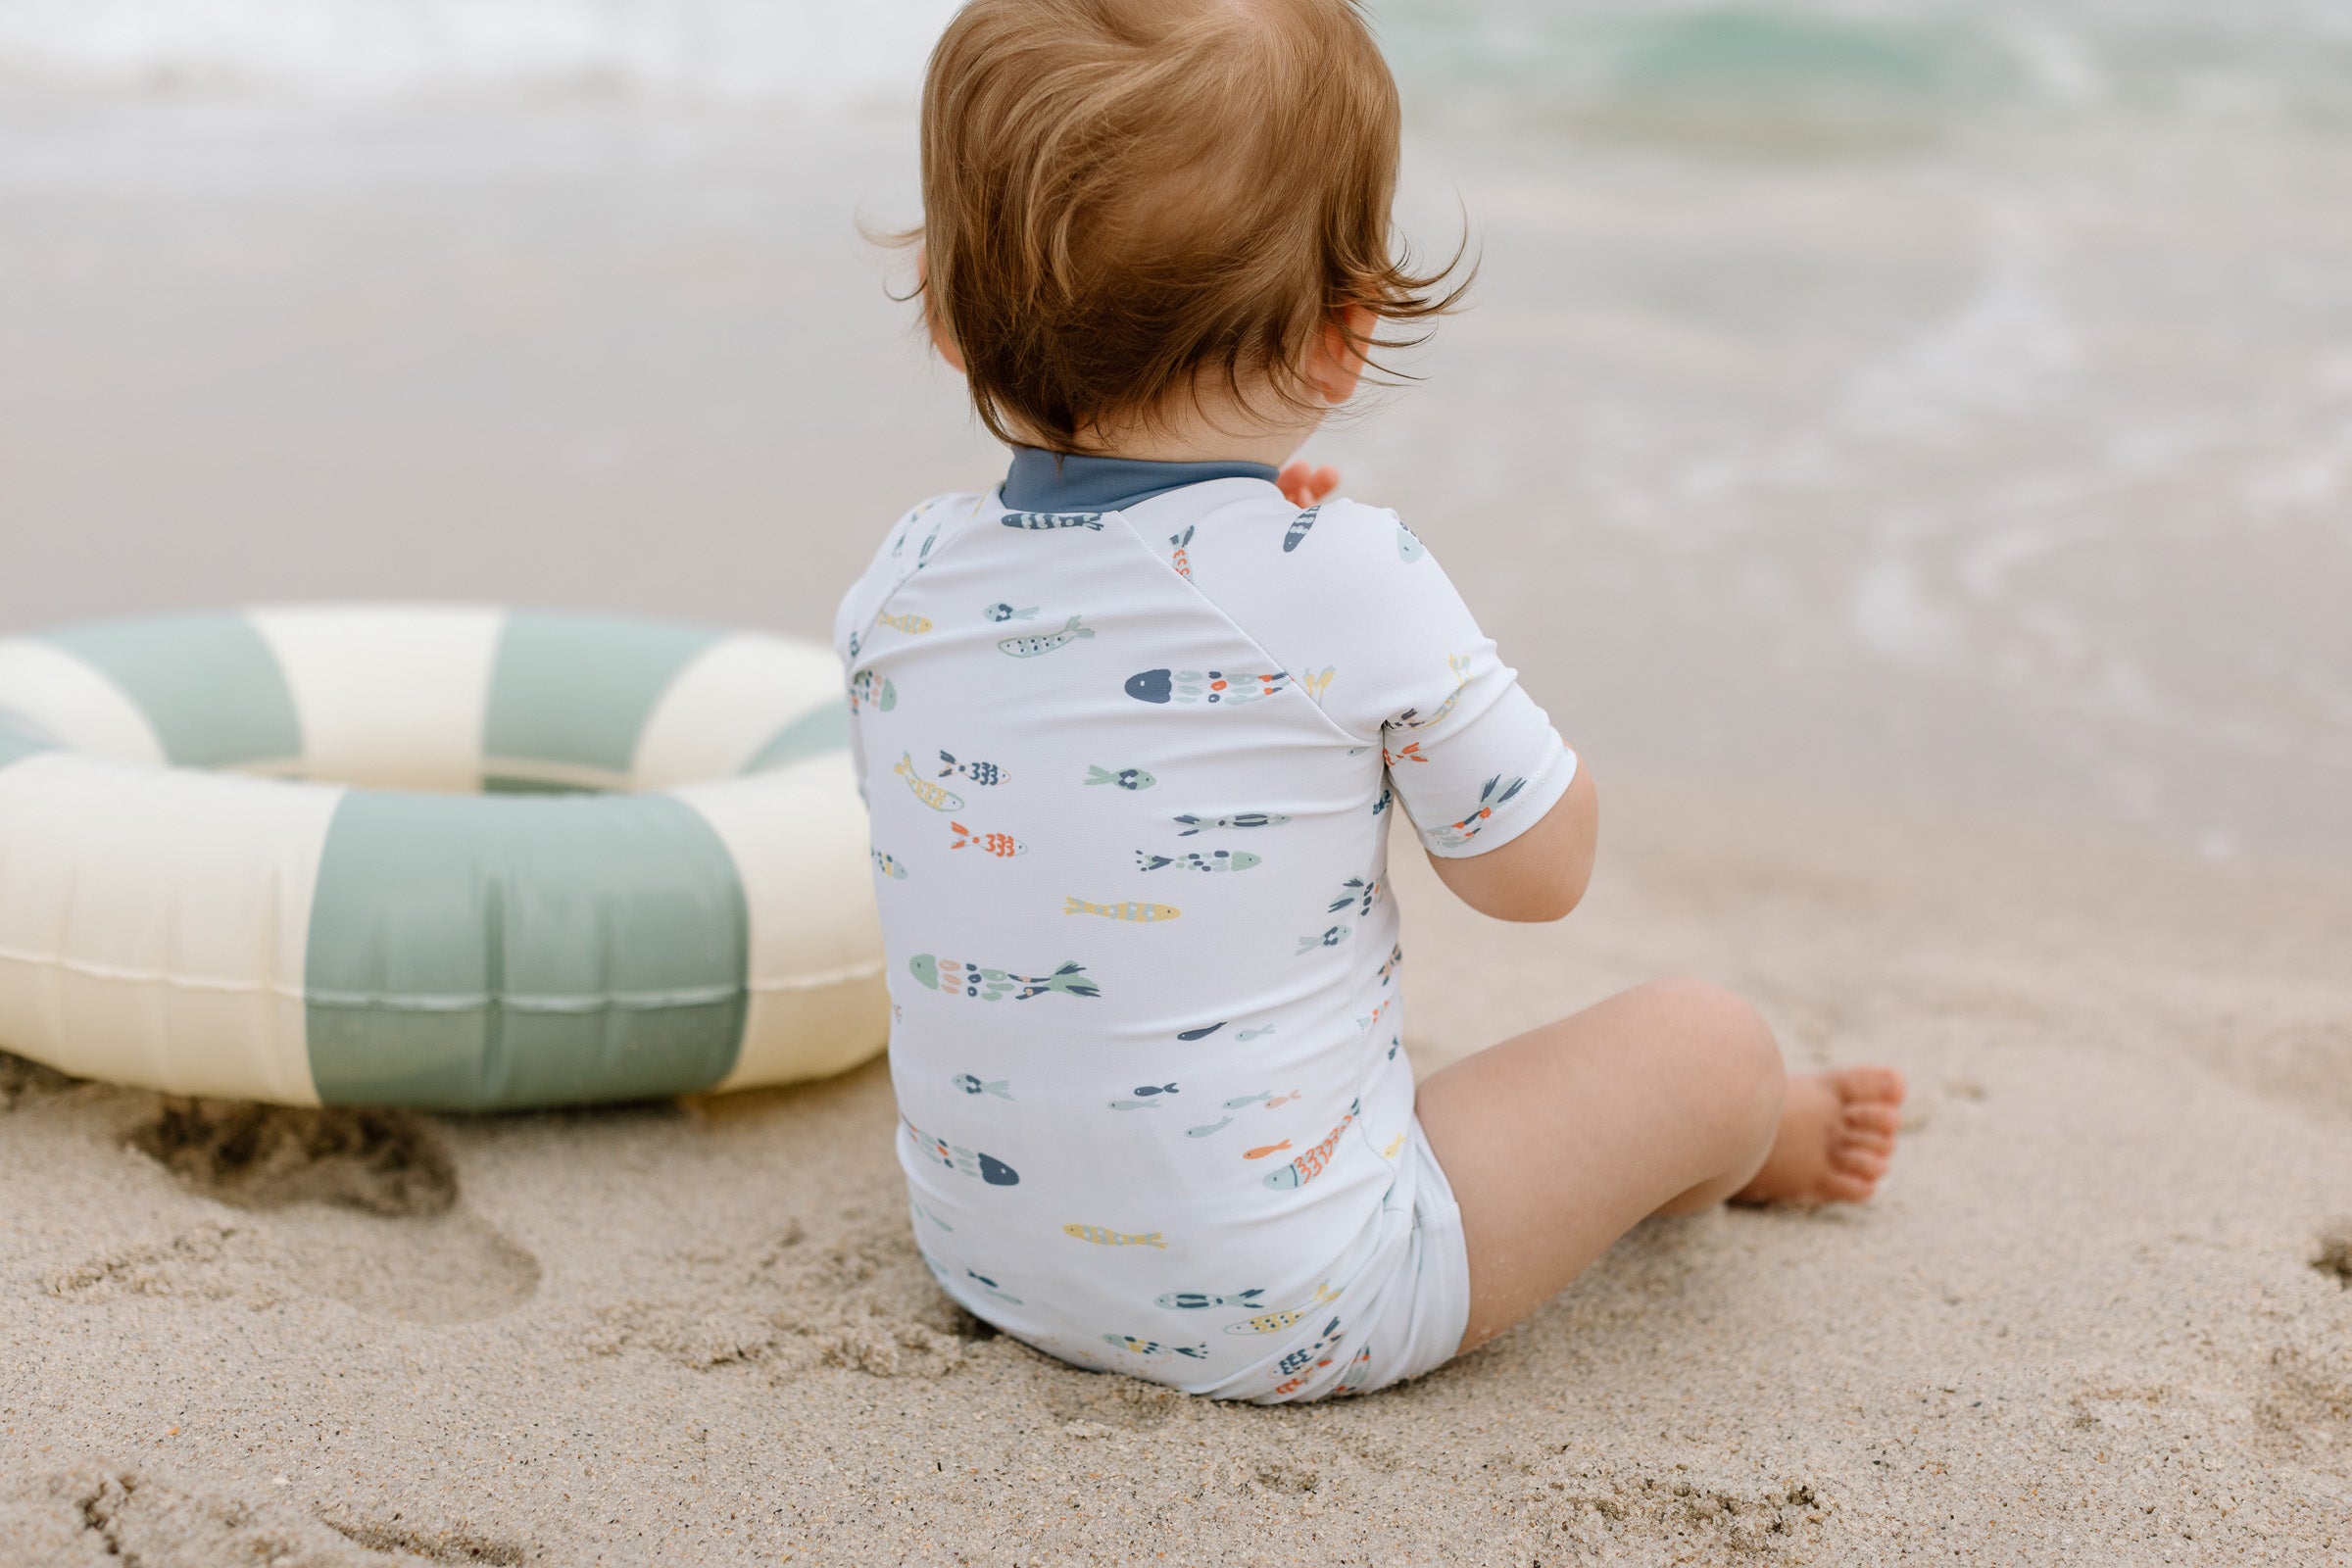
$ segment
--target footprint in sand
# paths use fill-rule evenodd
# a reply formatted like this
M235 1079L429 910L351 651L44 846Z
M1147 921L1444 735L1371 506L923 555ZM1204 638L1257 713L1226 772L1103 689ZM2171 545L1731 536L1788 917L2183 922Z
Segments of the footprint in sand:
M240 1230L257 1231L298 1286L378 1316L424 1323L471 1322L511 1311L534 1296L542 1274L537 1258L462 1205L455 1164L428 1121L395 1110L281 1107L174 1098L126 1132L122 1142L160 1163L190 1190L224 1204L269 1215Z

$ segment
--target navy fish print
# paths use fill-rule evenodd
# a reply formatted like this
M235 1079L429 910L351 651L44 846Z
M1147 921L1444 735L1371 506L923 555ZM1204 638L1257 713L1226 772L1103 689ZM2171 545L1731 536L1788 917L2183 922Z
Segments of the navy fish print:
M1020 512L1004 514L1001 520L1004 527L1035 531L1045 531L1083 528L1101 532L1103 526L1101 513L1076 513L1064 514Z
M1311 529L1319 516L1320 506L1313 506L1305 509L1294 519L1286 532L1282 547L1285 554L1294 552Z

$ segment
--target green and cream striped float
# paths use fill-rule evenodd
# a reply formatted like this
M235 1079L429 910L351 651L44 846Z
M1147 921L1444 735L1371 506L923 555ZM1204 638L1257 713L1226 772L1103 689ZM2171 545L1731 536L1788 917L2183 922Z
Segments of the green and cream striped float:
M486 1109L606 1102L789 1082L842 1071L880 1051L888 1030L881 945L836 658L826 648L761 635L492 608L381 606L269 609L126 621L0 641L0 1046L73 1074L172 1092L276 1102Z

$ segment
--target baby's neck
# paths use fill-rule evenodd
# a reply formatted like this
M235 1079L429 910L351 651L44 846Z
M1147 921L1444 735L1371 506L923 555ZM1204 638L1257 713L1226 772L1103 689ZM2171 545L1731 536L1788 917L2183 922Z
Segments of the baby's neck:
M1320 425L1323 417L1286 411L1273 417L1266 411L1282 407L1270 391L1260 392L1248 406L1230 397L1206 398L1149 416L1082 426L1072 450L1089 455L1163 463L1250 462L1280 468ZM1023 443L1053 450L1053 444L1021 431Z

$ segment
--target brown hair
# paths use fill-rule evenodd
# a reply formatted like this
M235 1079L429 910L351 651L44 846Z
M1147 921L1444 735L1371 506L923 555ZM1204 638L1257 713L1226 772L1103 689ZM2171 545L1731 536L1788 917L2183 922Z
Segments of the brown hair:
M970 0L950 24L930 60L921 109L923 225L900 238L925 247L919 296L962 355L977 414L994 435L1074 451L1082 428L1108 416L1150 416L1217 374L1238 397L1243 374L1264 375L1285 404L1320 409L1298 374L1315 335L1337 321L1360 353L1413 342L1356 334L1342 314L1357 305L1392 322L1428 319L1456 306L1468 282L1434 293L1462 258L1424 275L1392 248L1391 209L1399 159L1399 106L1395 82L1354 0Z

